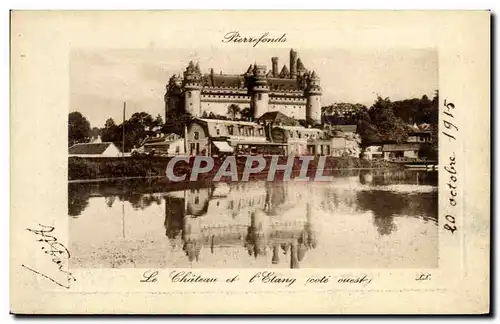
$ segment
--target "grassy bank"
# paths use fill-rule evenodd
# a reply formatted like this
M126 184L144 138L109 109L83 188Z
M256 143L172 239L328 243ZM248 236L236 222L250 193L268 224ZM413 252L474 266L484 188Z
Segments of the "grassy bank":
M69 180L85 180L115 178L163 177L168 163L171 158L167 157L138 157L116 158L88 158L70 157L68 161L68 174ZM383 161L371 161L350 157L327 157L323 174L328 175L332 170L355 169L380 168L394 168L396 165ZM176 163L175 175L189 174L193 164L193 158L191 158L190 163L180 162ZM213 177L223 161L216 159L214 167L212 172L200 175L200 179L209 180ZM270 161L271 157L264 157L267 160L266 167L261 173L250 176L253 178L265 178L269 169ZM315 174L318 163L318 157L309 162L308 175L312 176ZM299 174L302 161L296 156L291 173L295 176ZM245 157L237 157L237 164L238 174L242 174L246 160ZM280 157L279 164L286 164L288 157Z

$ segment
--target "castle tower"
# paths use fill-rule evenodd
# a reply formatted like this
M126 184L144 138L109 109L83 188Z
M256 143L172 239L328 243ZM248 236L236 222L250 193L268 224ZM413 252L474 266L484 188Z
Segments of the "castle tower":
M280 255L280 247L278 243L275 243L273 246L273 253L272 260L272 264L279 264L280 260L279 253Z
M179 109L180 97L182 90L182 78L174 74L169 80L166 86L166 92L164 97L165 103L165 117L168 118L172 114L177 113Z
M297 253L297 243L295 242L291 242L293 243L290 243L291 248L290 246L291 253L290 258L291 258L290 263L290 268L292 269L296 269L300 268L300 266Z
M277 78L279 75L278 68L279 58L277 57L272 57L272 74L274 78Z
M253 76L254 80L252 90L251 89L252 95L253 115L254 119L261 117L264 113L268 112L269 92L269 86L267 82L266 73L266 65L254 65Z
M246 239L247 243L247 248L250 248L249 253L256 258L261 255L265 255L268 241L269 221L269 217L261 210L257 210L251 213L251 221L250 225L248 229L248 234Z
M189 113L194 117L200 117L201 113L201 100L202 78L201 72L198 64L194 65L192 61L191 61L186 69L184 73L184 81L183 85L184 93L184 106L185 112Z
M295 78L297 75L297 62L298 54L295 50L291 49L290 52L290 78Z
M321 94L320 79L313 70L307 79L307 86L305 94L307 98L306 109L306 120L311 120L317 123L321 123Z

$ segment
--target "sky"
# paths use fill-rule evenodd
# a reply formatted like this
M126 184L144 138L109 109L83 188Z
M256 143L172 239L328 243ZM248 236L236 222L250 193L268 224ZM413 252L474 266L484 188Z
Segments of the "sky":
M123 102L127 102L126 119L136 112L143 111L150 113L153 117L159 114L164 118L164 97L166 84L172 74L182 74L190 60L199 62L202 73L208 73L212 67L215 73L228 73L241 74L245 72L250 64L257 63L271 68L271 57L275 56L279 57L279 71L285 63L289 68L289 49L281 48L250 48L245 49L227 50L212 48L196 50L146 48L141 49L83 50L73 50L70 55L70 111L80 111L90 122L92 127L103 127L106 120L111 117L117 124L121 123ZM431 98L438 87L438 60L437 49L427 49L354 50L340 49L295 49L307 69L316 71L321 80L321 86L323 90L322 107L338 102L360 103L369 106L373 103L377 95L395 100L410 98L420 98L424 94Z

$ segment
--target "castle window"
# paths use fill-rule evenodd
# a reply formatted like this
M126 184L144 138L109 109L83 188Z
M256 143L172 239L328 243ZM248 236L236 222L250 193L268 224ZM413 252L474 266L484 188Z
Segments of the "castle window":
M260 92L258 95L258 100L262 100L262 95Z
M228 131L229 135L233 135L234 130L234 126L230 125L231 126L227 126Z
M187 92L188 99L189 98L191 98L191 92Z
M216 135L219 136L220 135L220 131L217 127L216 131Z
M260 136L261 135L262 137L263 133L263 129L261 127L258 131Z
M244 130L243 126L239 126L238 129L238 131L239 135L243 135L243 128Z
M199 139L199 132L195 131L194 134L194 139L197 140Z

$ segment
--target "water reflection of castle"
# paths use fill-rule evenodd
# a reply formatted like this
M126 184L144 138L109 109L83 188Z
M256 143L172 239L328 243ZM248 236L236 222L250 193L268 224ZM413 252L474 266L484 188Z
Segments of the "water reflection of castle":
M243 263L251 263L258 267L265 267L271 263L294 267L303 259L309 264L327 249L330 255L345 238L346 227L351 233L360 226L360 218L372 222L371 226L379 236L385 236L384 242L397 232L406 217L419 218L425 222L437 223L437 174L406 172L361 171L336 173L334 183L318 182L305 183L294 181L277 183L257 182L219 183L215 184L197 183L187 184L188 189L180 191L165 191L165 184L160 181L129 180L117 182L80 183L68 185L68 214L71 218L70 227L72 243L88 248L88 255L81 254L92 263L97 253L114 265L123 261L115 255L115 249L122 249L123 253L136 256L126 260L138 260L155 250L168 267L173 264L183 265L189 260L203 264L222 261L228 267L239 259ZM322 248L313 254L309 250L315 247L319 238ZM141 251L145 242L152 245L151 250ZM159 259L155 254L148 262ZM100 235L88 235L95 232L105 233Z
M174 245L181 245L189 261L198 261L202 248L208 248L213 254L217 248L228 246L243 245L251 257L258 258L272 252L272 264L278 264L286 259L292 268L298 268L308 249L316 247L317 241L314 226L313 210L307 195L306 184L294 185L282 183L257 182L240 184L221 184L204 188L173 192L165 195L165 222L166 234Z

